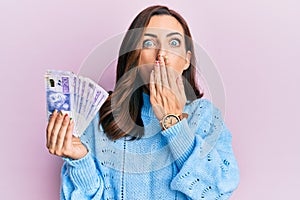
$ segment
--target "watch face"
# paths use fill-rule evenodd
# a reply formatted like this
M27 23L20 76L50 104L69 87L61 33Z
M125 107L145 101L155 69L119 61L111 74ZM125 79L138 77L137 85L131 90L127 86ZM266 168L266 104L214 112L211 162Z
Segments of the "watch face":
M165 129L169 128L170 127L180 121L178 117L176 115L170 114L164 117L166 118L163 119L163 123L162 124Z

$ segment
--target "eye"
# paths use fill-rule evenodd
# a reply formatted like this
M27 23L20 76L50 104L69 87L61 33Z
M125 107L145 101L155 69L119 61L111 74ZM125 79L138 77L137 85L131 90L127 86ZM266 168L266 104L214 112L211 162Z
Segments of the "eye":
M180 40L178 39L171 39L169 43L172 47L176 47L180 46Z
M155 45L155 43L151 40L145 40L143 43L143 48L153 48Z

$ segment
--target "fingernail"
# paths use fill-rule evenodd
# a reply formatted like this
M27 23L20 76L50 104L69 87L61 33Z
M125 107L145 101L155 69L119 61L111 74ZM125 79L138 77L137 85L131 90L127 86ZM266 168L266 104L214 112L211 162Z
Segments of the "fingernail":
M156 68L159 68L160 66L159 62L158 64L157 62L155 65Z
M150 75L153 77L154 77L154 70L152 70Z
M55 108L52 114L56 114L57 112L57 110Z
M60 115L63 116L63 115L62 111L59 111Z

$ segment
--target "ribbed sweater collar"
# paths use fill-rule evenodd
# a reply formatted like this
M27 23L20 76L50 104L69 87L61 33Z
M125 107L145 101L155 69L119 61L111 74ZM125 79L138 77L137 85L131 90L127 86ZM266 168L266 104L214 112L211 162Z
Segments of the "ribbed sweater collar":
M141 112L142 116L144 116L152 119L155 118L156 118L156 117L153 111L152 106L150 102L150 96L147 94L143 92L143 104Z
M143 105L141 111L141 116L144 124L145 130L143 138L148 138L153 136L157 134L161 129L159 122L155 115L153 111L152 106L150 102L150 97L148 94L144 93L143 94Z

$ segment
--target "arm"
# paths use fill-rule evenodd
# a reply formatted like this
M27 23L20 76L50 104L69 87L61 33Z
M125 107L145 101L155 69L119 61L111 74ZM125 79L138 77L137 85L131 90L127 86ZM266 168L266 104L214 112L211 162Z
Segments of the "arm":
M163 136L168 140L169 147L179 171L174 177L170 184L171 189L179 191L185 194L192 199L227 199L236 188L239 181L239 170L232 150L230 133L224 124L221 118L220 112L207 101L195 100L189 107L190 115L188 120L184 119L162 132ZM152 105L154 113L159 121L167 114L181 114L186 103L185 89L180 75L176 74L170 67L165 67L164 59L160 55L158 64L156 63L150 77L150 101ZM189 59L186 59L186 65L189 66Z
M206 112L203 112L203 104L201 109L197 108L189 122L185 119L168 129L162 133L167 139L169 142L169 146L179 170L178 174L174 177L171 183L171 189L180 191L193 199L228 199L232 193L237 188L239 181L239 172L237 163L233 153L231 142L231 134L223 122L219 111L215 109L205 108ZM198 117L198 113L202 113L202 117ZM210 108L212 105L208 105Z
M74 126L74 122L70 120L69 116L58 112L54 111L49 121L47 128L47 147L50 153L61 157L65 160L64 164L62 168L61 199L69 200L72 199L100 199L102 194L103 188L103 182L100 175L100 171L95 162L90 151L88 151L87 147L82 143L80 139L72 135Z
M97 166L90 152L86 156L78 160L72 160L64 157L65 162L62 168L61 175L62 182L61 183L61 199L65 200L74 199L101 199L103 191L103 182Z

